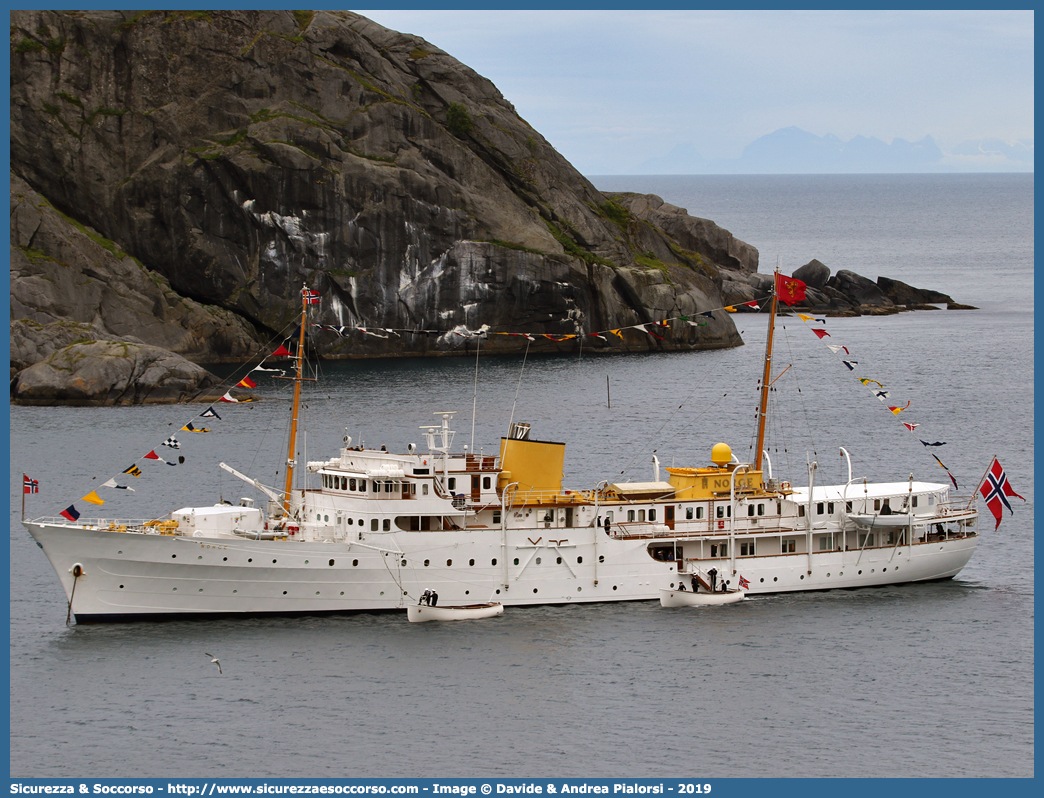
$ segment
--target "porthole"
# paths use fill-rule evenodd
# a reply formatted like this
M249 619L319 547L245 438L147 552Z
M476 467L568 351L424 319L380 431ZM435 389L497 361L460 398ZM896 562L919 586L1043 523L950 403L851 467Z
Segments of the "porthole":
M335 565L335 561L334 559L330 559L328 563L329 566L331 567Z
M121 589L124 589L124 585L120 584L122 585L119 585L120 590Z
M882 572L886 572L887 570L887 568L882 568Z
M428 567L430 563L430 560L426 559L425 558L423 565L426 567Z
M341 591L340 594L342 596L344 595L344 591Z
M773 582L774 582L778 581L778 577L773 577Z
M383 596L384 595L384 591L380 591L380 596Z
M248 563L252 562L252 558L248 558Z
M497 564L497 559L495 558L494 557L491 561L491 565L494 566L498 565Z
M401 566L405 567L407 565L407 561L408 560L404 559L402 560L401 561Z
M519 563L519 559L514 557L513 564L517 566Z
M599 555L599 563L604 563L604 555Z
M843 576L843 572L839 572L839 576Z
M234 594L238 592L236 589L232 589L234 590L232 591Z
M469 566L473 566L475 565L475 561L474 559L470 559L469 562Z
M470 595L470 590L466 590L465 593L465 595Z
M862 570L859 570L857 575L861 575L862 574Z
M829 572L826 575L828 579L831 575Z
M496 593L498 596L501 592L501 590L499 589L498 590L497 588Z
M874 569L871 569L871 573L874 573Z
M538 565L540 565L542 561L542 558L538 557L535 560L535 564Z
M273 559L272 562L274 564L278 561L275 559Z
M800 579L802 580L804 579L804 575L802 575L804 574L800 575Z
M582 587L579 587L578 585L577 590L579 592L583 591L582 590Z
M675 588L675 583L671 582L673 583L670 583L670 588L673 589Z
M448 559L446 562L447 567L453 566L452 565L452 559Z
M762 583L764 583L764 578L761 578L760 581Z
M582 556L578 556L577 558L577 562L578 564L582 564L583 560Z
M403 591L403 595L408 595L408 591L404 590Z
M556 560L556 564L562 564L562 559L561 557L557 557Z
M309 564L309 560L306 559L304 562L305 564Z
M121 555L123 553L121 549L120 551L116 552Z
M283 595L287 595L287 591L284 590L282 593Z
M177 591L177 588L175 587L171 589L175 592Z
M171 556L172 558L176 558L177 555L176 554L172 554Z
M538 591L538 589L537 588L533 588L533 592L535 595Z
M319 591L316 591L316 594L317 596L321 594L320 593Z
M616 589L617 591L617 587L615 584L612 589L615 591Z
M198 555L197 559L199 560L203 560L202 555Z
M352 563L353 567L357 567L359 563L358 559L353 559Z
M197 590L199 591L198 592L202 593L203 591L203 589L201 588Z
M224 560L222 561L227 561L227 556L222 558Z

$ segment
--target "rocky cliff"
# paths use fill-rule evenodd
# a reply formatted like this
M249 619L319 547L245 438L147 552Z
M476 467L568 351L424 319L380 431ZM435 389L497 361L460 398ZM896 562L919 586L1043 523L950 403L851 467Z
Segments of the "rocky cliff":
M81 12L17 11L11 13L12 306L20 343L18 367L51 355L55 339L133 339L201 361L244 357L293 325L303 284L322 293L320 322L331 326L447 330L458 325L551 334L605 330L722 307L722 269L756 272L758 252L715 225L651 198L602 195L525 122L492 83L429 43L346 12ZM452 338L405 334L384 338L319 331L310 341L321 357L434 354L452 349ZM729 314L719 312L703 327L680 324L657 338L638 334L583 345L620 350L707 348L742 344ZM517 351L526 339L491 335L485 351ZM539 339L543 348L575 346Z

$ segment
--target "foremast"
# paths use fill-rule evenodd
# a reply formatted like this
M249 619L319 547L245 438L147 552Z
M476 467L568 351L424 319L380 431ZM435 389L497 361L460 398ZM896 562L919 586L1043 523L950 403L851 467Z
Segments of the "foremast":
M286 476L283 497L283 510L284 516L289 516L290 512L292 481L296 462L295 458L296 438L300 403L301 383L307 379L302 377L303 364L305 351L305 335L307 319L307 308L312 295L308 288L304 286L301 292L302 309L294 372L294 376L290 379L294 380L294 389L292 405L292 414L286 464Z
M761 395L758 422L758 430L755 454L754 470L760 472L762 468L765 429L767 413L768 397L770 385L772 351L774 332L774 322L776 314L777 300L778 268L773 276L771 301L765 354L763 375L761 385Z

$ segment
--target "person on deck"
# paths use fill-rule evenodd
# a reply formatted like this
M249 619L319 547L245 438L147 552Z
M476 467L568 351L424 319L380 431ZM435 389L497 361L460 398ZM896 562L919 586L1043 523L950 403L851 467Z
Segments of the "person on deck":
M710 578L711 586L711 591L714 592L716 587L717 572L716 568L712 568L707 572Z
M691 578L691 582L692 592L698 592L698 582L696 577L694 573Z

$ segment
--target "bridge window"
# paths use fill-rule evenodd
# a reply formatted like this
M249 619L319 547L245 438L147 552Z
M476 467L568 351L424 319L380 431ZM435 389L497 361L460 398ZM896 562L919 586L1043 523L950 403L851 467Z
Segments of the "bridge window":
M484 490L489 490L491 487L491 477L487 476L483 478L482 486Z
M363 479L364 480L359 480L359 489L362 493L367 491L367 481Z
M754 516L755 512L755 506L753 505L748 505L747 509L748 511L748 516L750 517Z
M384 519L383 522L383 531L390 531L390 519Z
M817 511L816 511L818 515L822 515L824 511L824 503L820 502L821 503L817 503Z
M448 489L453 492L456 488L456 478L451 476L448 480Z
M374 519L371 519L371 531L378 531L378 521L375 517Z
M912 496L912 507L917 507L918 505L918 497L919 496L916 495Z
M881 503L880 499L875 499L874 502L874 510L876 511L880 511L881 507Z
M649 521L656 521L657 513L656 509L650 509L649 512Z
M845 510L847 513L851 513L853 508L852 502L847 500L846 505L846 510Z
M798 508L798 516L801 517L805 517L805 506L803 505L799 505Z
M762 502L757 505L757 515L762 516L765 514L765 506Z
M827 505L827 513L831 515L834 513L834 503L832 502L828 502Z

